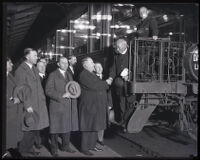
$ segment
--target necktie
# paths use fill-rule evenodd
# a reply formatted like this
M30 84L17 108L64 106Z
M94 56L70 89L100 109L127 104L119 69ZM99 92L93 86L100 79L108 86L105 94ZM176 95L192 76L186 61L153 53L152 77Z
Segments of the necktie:
M34 77L36 77L33 66L31 69L31 70L33 74Z

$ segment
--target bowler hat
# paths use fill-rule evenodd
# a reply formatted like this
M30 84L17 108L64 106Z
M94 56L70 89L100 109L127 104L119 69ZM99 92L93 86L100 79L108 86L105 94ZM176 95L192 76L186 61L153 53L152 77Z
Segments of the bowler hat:
M39 122L39 114L38 116L37 112L33 111L34 112L29 112L25 111L23 114L23 129L27 131L34 130L36 129Z
M77 82L73 81L69 81L66 85L65 87L65 91L69 93L70 93L70 98L78 98L79 97L81 93L81 89L79 84Z

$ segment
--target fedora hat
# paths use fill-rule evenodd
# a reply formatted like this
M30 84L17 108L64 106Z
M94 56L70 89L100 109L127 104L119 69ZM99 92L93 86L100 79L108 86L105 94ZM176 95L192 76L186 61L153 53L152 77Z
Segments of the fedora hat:
M30 113L26 111L23 113L23 129L26 131L34 130L36 129L39 122L39 115L35 111Z
M70 93L70 98L78 98L79 97L81 93L81 89L79 84L77 82L73 81L69 81L66 85L65 87L65 91L69 93Z

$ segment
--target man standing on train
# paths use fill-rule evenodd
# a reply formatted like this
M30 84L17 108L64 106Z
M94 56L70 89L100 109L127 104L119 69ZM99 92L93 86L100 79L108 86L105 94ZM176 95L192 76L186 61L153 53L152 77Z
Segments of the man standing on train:
M157 22L154 18L149 16L149 10L145 7L140 7L139 12L139 14L141 18L141 20L137 26L137 30L136 33L137 37L151 37L155 40L157 40L158 36L158 27Z

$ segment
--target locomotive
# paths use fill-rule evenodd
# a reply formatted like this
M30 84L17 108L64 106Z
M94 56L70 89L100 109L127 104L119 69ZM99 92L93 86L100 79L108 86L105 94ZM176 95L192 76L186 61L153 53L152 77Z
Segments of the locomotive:
M172 125L178 127L182 132L186 132L195 140L197 140L197 109L198 101L197 97L198 91L198 45L194 44L187 49L186 43L182 42L174 42L167 38L160 38L156 41L149 38L138 38L130 41L129 60L129 70L131 73L129 77L129 90L130 94L142 94L142 97L140 101L135 103L135 110L132 114L128 123L128 127L127 128L129 133L136 133L140 132L148 120L158 107L159 111L157 114L163 113L166 114L166 111L170 112L169 116L176 115L176 121L174 121ZM169 119L174 117L170 117Z

